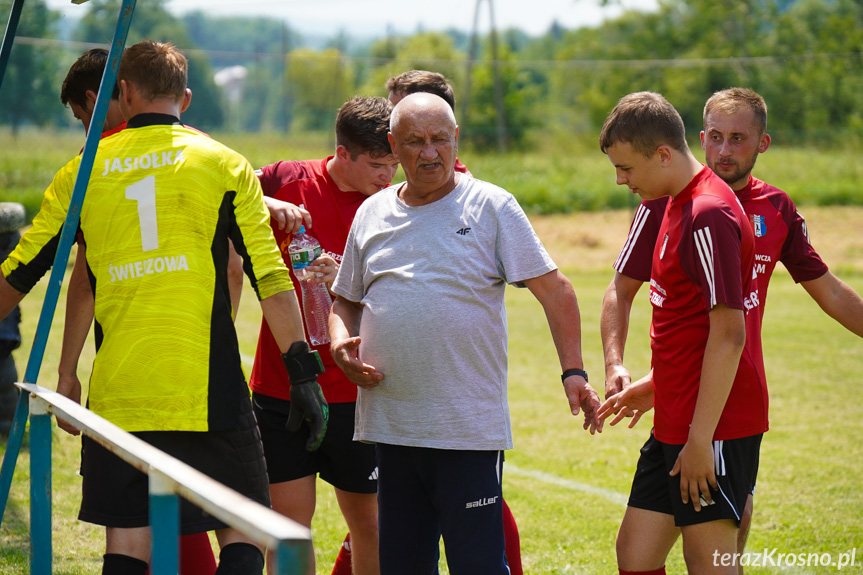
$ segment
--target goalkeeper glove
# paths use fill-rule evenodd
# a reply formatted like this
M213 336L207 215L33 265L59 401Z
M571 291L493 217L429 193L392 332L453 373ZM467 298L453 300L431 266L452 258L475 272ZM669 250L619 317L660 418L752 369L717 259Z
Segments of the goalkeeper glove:
M318 352L309 350L308 344L304 341L295 341L285 353L281 355L288 373L291 386L289 415L286 427L289 432L293 433L298 431L303 421L307 421L310 429L310 435L306 445L307 451L316 451L320 446L326 433L329 412L327 403L324 397L320 386L316 380L316 376L324 371Z

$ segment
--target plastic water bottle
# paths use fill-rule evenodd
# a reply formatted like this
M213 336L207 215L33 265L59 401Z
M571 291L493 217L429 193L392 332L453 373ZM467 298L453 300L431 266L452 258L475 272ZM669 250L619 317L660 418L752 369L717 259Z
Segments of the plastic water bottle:
M302 292L302 304L304 319L311 345L321 345L329 342L328 321L332 303L327 287L324 283L315 284L308 281L314 275L306 270L307 266L322 254L321 244L313 237L307 235L303 225L289 244L289 253L294 274L299 282Z

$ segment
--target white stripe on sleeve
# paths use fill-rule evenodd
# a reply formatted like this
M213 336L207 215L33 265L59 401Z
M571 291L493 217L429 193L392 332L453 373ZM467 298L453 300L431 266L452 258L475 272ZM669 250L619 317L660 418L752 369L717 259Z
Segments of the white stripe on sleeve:
M651 210L640 203L633 220L633 224L631 228L626 241L618 257L613 266L617 271L622 273L647 220Z
M716 303L714 260L714 256L712 238L709 228L705 227L694 232L694 239L702 266L708 283L710 294L710 306L713 307Z

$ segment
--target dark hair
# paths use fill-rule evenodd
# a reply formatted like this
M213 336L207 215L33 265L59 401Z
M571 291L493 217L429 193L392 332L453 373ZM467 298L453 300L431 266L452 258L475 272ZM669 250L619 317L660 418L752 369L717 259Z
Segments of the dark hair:
M62 84L60 95L61 102L65 106L71 102L85 109L87 101L86 94L88 90L98 93L104 71L106 67L109 53L104 48L94 48L81 55L70 68ZM119 89L115 83L111 98L115 100L119 98Z
M682 152L688 148L686 141L684 124L678 112L661 94L650 92L638 92L622 97L604 123L600 136L600 148L605 154L610 146L619 143L629 143L635 151L647 157L651 157L659 146L668 145Z
M382 157L392 153L387 136L392 105L387 99L379 97L363 97L357 96L342 105L338 113L335 130L336 136L336 144L344 146L348 151L353 159L364 153L368 153L374 157Z
M390 78L386 81L386 87L388 91L398 94L408 95L419 92L425 92L434 94L444 99L455 113L455 98L453 88L442 74L434 72L422 70L412 70Z
M133 84L143 98L150 100L165 98L180 100L185 96L188 74L188 64L184 55L171 42L160 42L146 40L125 49L118 71L118 82L125 80Z
M767 107L763 97L749 89L736 87L715 92L706 102L703 114L703 121L705 126L708 114L715 112L731 114L736 112L743 108L748 108L752 110L760 136L766 132L767 120Z

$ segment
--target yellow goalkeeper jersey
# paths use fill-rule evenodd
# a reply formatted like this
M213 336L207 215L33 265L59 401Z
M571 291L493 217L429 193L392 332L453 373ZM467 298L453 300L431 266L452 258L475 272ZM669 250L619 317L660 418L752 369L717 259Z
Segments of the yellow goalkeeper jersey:
M82 208L80 228L86 245L86 257L95 296L96 357L91 375L88 408L128 431L174 430L181 431L227 430L236 426L239 402L249 398L233 323L227 282L228 238L244 260L244 268L260 300L293 287L271 230L258 179L245 158L199 132L180 125L175 117L144 113L131 119L126 129L101 141ZM80 155L59 171L46 192L38 216L1 269L8 282L19 291L28 292L52 265L80 161Z

